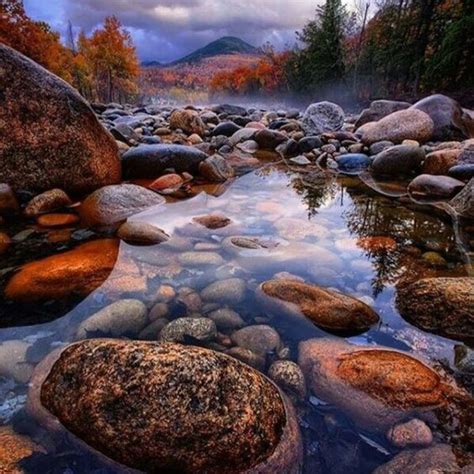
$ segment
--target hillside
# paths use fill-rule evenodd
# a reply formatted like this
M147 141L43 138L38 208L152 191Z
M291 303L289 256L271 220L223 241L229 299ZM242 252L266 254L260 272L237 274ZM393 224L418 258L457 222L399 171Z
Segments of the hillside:
M211 58L217 56L221 56L234 54L249 55L256 55L260 52L258 49L246 42L236 37L224 37L214 41L171 64L174 65L195 63L207 58Z

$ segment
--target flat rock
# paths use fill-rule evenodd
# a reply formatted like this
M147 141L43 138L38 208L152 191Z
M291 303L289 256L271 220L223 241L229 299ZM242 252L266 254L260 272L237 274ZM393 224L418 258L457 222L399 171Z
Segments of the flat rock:
M77 91L65 82L16 51L0 44L0 81L2 85L2 94L0 100L0 122L9 125L0 127L0 182L8 183L15 189L25 189L35 191L43 191L55 188L63 189L67 192L89 192L102 186L119 182L121 175L120 161L115 140L101 125L90 107Z

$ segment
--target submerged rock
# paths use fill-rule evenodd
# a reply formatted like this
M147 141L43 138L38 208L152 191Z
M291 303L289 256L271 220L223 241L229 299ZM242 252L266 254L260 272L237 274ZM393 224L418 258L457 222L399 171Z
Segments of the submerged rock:
M38 367L29 396L29 409L40 421L57 430L65 428L88 445L90 450L108 456L116 469L120 467L116 463L147 472L214 472L264 474L277 472L298 473L300 468L302 455L300 435L292 407L270 381L253 369L223 354L204 349L173 344L163 344L109 340L89 340L65 348L58 354L52 355Z
M397 295L397 306L402 316L417 327L427 331L438 332L448 337L461 340L474 340L474 277L462 277L460 278L431 278L420 280L406 287L398 288Z
M263 306L276 315L300 318L308 318L317 326L329 332L356 333L364 332L379 321L377 313L364 303L354 298L316 286L292 280L271 280L261 284L257 291L257 297Z
M380 176L390 176L409 175L419 170L425 156L423 149L417 146L409 145L398 145L386 149L377 155L374 160L371 167L373 173Z
M362 427L371 430L385 432L393 425L416 413L420 414L446 404L445 387L439 375L429 367L409 354L376 346L357 346L335 339L313 339L299 343L299 364L305 375L309 387L316 396L335 405L346 413Z
M450 206L453 208L457 215L461 217L474 220L474 178L472 178L466 185L463 190L456 195L450 202Z
M435 198L448 199L453 197L463 189L465 185L465 183L456 179L446 176L437 176L424 174L419 176L418 176L409 184L408 189L411 196L418 197Z
M12 300L30 302L54 299L58 300L76 295L86 296L100 286L107 278L113 269L118 255L118 241L106 239L86 243L79 246L73 250L52 256L24 265L9 281L5 289L5 297Z
M304 376L299 366L293 362L284 360L280 360L273 363L270 367L268 373L269 378L273 380L291 399L297 402L304 400L306 396L306 384Z
M207 215L200 216L193 218L193 222L194 222L207 228L207 229L214 230L223 228L231 224L232 222L230 219L221 214L209 214Z
M131 184L119 184L121 185L106 186L96 191L86 198L81 207L80 214L85 224L92 227L96 227L109 226L125 220L132 215L137 214L153 206L163 204L165 201L163 197L143 187Z
M340 172L351 175L356 175L364 171L370 166L371 160L367 155L358 153L351 153L349 154L340 155L336 160Z
M102 186L119 182L121 173L118 149L115 140L101 125L92 110L83 98L68 84L16 51L0 43L0 81L2 85L2 94L0 98L0 122L9 125L0 127L0 182L6 182L15 189L25 189L37 191L47 190L57 187L69 192L87 192Z
M167 241L170 237L162 230L151 224L144 222L129 221L121 225L116 235L122 240L133 245L156 245Z
M214 340L217 334L216 324L213 320L206 318L201 318L181 317L167 324L161 331L159 339L163 342L185 342L186 338L191 338L201 342L208 342Z
M44 453L44 449L25 436L16 433L9 427L0 427L0 473L9 474L23 474L25 471L20 462L36 453Z
M122 158L122 165L125 178L130 179L138 179L136 178L148 179L160 176L166 169L173 169L178 173L188 172L194 175L198 172L199 164L209 156L195 147L190 146L178 145L159 144L157 145L142 145L131 149L124 154Z
M345 116L343 109L339 105L329 102L318 102L320 103L311 104L306 110L303 116L302 125L307 135L320 135L326 132L337 131L343 128Z
M245 297L246 287L246 283L244 280L237 278L233 278L229 279L217 281L202 290L201 295L203 299L207 301L228 304L237 304L243 301Z
M387 437L394 446L401 448L419 446L429 446L433 441L433 436L431 430L427 424L421 420L417 419L412 419L410 421L398 424L391 428L387 434Z
M256 325L254 326L248 326L233 333L231 338L236 345L242 348L250 350L254 353L264 357L268 353L277 351L281 345L281 340L277 331L268 325Z
M432 120L429 115L419 110L413 109L408 109L395 112L383 118L377 122L365 124L365 129L362 135L362 140L365 144L370 145L376 142L387 140L397 144L401 143L405 140L415 140L420 143L424 143L431 139L434 129L434 125Z

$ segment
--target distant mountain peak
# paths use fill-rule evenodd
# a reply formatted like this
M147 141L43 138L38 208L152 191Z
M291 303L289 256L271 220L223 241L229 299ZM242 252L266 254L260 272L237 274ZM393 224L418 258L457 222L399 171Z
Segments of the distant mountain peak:
M233 36L225 36L214 41L186 56L171 64L193 63L201 61L203 59L220 55L235 54L245 54L250 55L259 53L258 49L241 39Z

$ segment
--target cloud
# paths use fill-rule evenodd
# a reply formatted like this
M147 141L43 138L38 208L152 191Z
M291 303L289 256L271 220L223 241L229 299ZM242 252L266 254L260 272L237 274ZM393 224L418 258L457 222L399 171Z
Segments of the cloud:
M317 2L313 0L136 0L49 0L25 0L26 11L32 16L49 22L64 34L68 20L72 22L75 28L89 32L99 25L107 15L116 15L132 34L141 59L147 60L172 61L219 37L228 35L237 36L257 46L269 40L279 48L295 41L295 31L301 28L309 18L313 16Z

